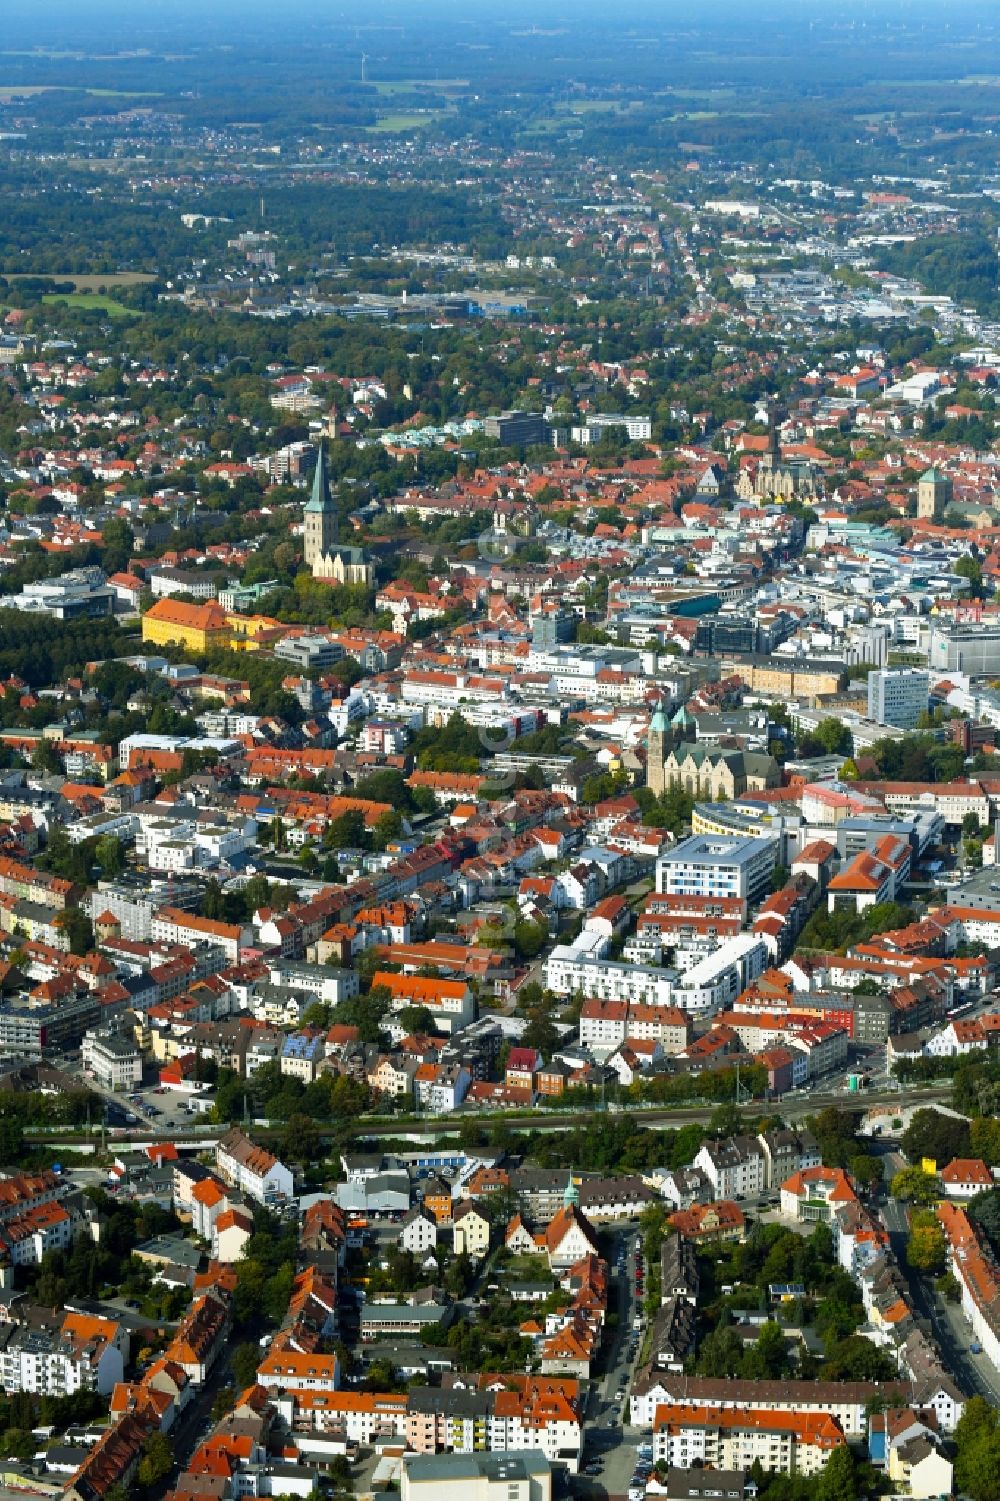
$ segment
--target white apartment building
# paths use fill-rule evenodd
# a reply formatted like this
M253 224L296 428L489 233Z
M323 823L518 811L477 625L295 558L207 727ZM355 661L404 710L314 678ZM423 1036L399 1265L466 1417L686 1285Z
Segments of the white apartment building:
M547 1422L539 1422L537 1414L522 1409L507 1417L491 1413L488 1420L489 1445L492 1453L499 1454L528 1449L540 1450L550 1462L566 1462L566 1457L580 1454L582 1446L581 1425L570 1409L552 1416ZM576 1468L571 1459L569 1467L572 1473ZM565 1410L568 1404L560 1404Z
M220 947L229 963L238 963L242 947L249 947L253 940L253 929L200 917L176 908L164 907L156 911L152 920L152 938L154 942L176 943L192 948L208 943Z
M571 430L571 438L573 442L586 446L599 442L605 432L621 428L625 429L629 441L648 441L651 436L652 426L650 417L645 415L611 414L596 414L587 418L586 423L573 426Z
M911 669L882 669L869 673L867 684L868 704L868 718L880 724L909 730L917 727L921 715L927 711L929 696L930 674L926 671Z
M692 1166L703 1172L711 1184L716 1200L739 1200L759 1195L765 1191L767 1184L767 1158L757 1138L748 1136L713 1140L705 1142L693 1160Z
M401 698L404 703L441 707L452 710L466 703L503 702L509 698L509 690L504 679L493 679L472 674L427 670L409 670L404 678L401 689Z
M340 1383L340 1364L337 1354L303 1352L291 1348L270 1351L262 1360L258 1368L257 1383L269 1391L275 1388L288 1390L296 1395L310 1393L335 1393Z
M351 1442L370 1445L380 1436L404 1437L407 1401L406 1394L384 1394L342 1390L314 1393L299 1387L289 1390L277 1386L270 1388L269 1398L289 1425L307 1423L318 1433L332 1432L341 1433Z
M752 934L741 934L724 941L714 953L702 959L678 979L672 989L672 1004L682 1010L691 1013L712 1014L731 1005L743 990L762 974L770 962L766 942Z
M216 1166L224 1179L258 1202L269 1205L290 1199L294 1188L292 1173L276 1157L251 1141L238 1129L232 1129L216 1146Z
M136 838L137 857L152 869L174 873L186 870L213 866L255 847L257 830L254 819L239 820L235 823L206 821L165 816L142 816Z
M814 1475L822 1470L832 1452L845 1443L844 1434L830 1414L779 1414L737 1409L705 1416L682 1407L661 1407L656 1414L653 1443L655 1460L673 1469L710 1468L728 1471L750 1469L755 1462L771 1473Z
M41 1396L68 1396L84 1390L109 1396L123 1379L123 1346L127 1354L128 1338L113 1321L67 1312L59 1330L42 1330L0 1323L0 1382L5 1392L27 1392Z
M379 970L373 977L373 987L384 986L391 992L390 1009L394 1014L412 1006L428 1008L434 1017L436 1027L449 1034L455 1034L471 1024L476 1018L476 1001L468 985L461 981L424 977Z
M29 1206L23 1214L5 1223L0 1234L0 1248L13 1265L38 1265L47 1253L54 1250L66 1250L72 1245L76 1221L61 1204L48 1202Z
M87 1032L82 1040L81 1059L84 1067L105 1090L128 1092L142 1082L142 1054L133 1036L108 1028L99 1028Z
M636 1003L629 1007L627 1034L628 1038L643 1041L658 1041L665 1054L674 1054L686 1047L690 1038L690 1022L688 1014L678 1006L654 1007Z
M656 862L656 893L688 896L735 897L752 902L768 893L778 846L774 839L758 837L728 837L698 833L681 842Z
M579 1021L579 1043L600 1058L615 1051L626 1040L658 1042L665 1053L676 1053L685 1047L689 1039L688 1016L678 1007L651 1005L635 1002L588 999L583 1003Z
M438 1227L435 1218L428 1212L420 1208L414 1208L404 1219L399 1238L400 1247L420 1258L436 1247L438 1239Z
M561 945L554 949L545 963L546 987L560 995L580 993L587 997L606 1001L633 1002L665 1006L671 1004L672 991L670 975L663 969L595 958L579 952L575 945Z
M742 934L730 939L682 975L653 966L633 964L593 957L588 947L581 952L579 941L554 948L545 965L546 986L557 994L578 994L601 1001L644 1005L653 1008L675 1008L688 1013L710 1014L730 1006L743 989L763 973L769 962L766 944L752 934ZM618 1045L625 1033L612 1042L618 1022L614 1013L590 1013L587 1019L587 1030L599 1047ZM581 1015L581 1042L584 1033Z
M508 1448L491 1454L457 1453L441 1455L407 1455L402 1462L401 1501L552 1501L552 1474L548 1457L538 1452L541 1447L539 1430L532 1428L529 1441L518 1449Z
M579 1018L579 1043L599 1057L607 1056L620 1046L626 1037L629 1008L628 1002L623 1000L604 1000L591 998L584 1001Z
M867 1436L868 1423L867 1406L884 1389L874 1382L734 1380L727 1378L703 1378L658 1372L648 1381L639 1381L630 1400L630 1418L633 1425L648 1428L652 1426L657 1409L664 1405L689 1405L714 1412L740 1408L799 1417L803 1414L830 1414L850 1442L859 1441ZM932 1397L924 1399L938 1411L943 1431L951 1432L961 1412L960 1406L943 1407ZM900 1381L900 1395L904 1402L912 1400L908 1384Z

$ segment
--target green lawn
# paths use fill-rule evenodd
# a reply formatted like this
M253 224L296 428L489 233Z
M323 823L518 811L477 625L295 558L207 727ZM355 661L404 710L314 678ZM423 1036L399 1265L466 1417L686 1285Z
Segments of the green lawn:
M0 102L8 102L17 98L35 96L48 92L64 92L69 90L69 86L48 84L44 85L0 84ZM162 97L159 93L147 91L129 91L113 89L87 88L83 91L89 96L103 98L137 99Z
M366 127L369 133L392 133L416 129L425 128L442 115L444 111L428 111L419 113L399 111L387 113L379 118L376 124Z
M112 297L95 293L74 293L70 294L45 294L41 300L47 304L65 304L71 307L100 310L113 318L131 318L140 316L137 311L126 306Z

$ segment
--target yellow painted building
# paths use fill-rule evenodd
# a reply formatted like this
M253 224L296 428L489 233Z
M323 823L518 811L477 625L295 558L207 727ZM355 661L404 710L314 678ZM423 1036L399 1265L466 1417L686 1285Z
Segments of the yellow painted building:
M261 615L246 616L237 614L227 615L227 623L231 632L230 648L237 651L255 651L266 645L270 646L284 635L287 628L275 619Z
M755 660L734 656L721 659L721 667L724 674L734 674L739 676L748 690L786 699L796 697L808 700L837 693L845 686L846 674L841 670L818 663L814 664L791 658L786 662L775 656Z
M157 645L177 644L194 653L203 654L213 649L230 647L232 636L228 618L220 606L213 601L195 605L167 597L157 601L142 617L142 641Z

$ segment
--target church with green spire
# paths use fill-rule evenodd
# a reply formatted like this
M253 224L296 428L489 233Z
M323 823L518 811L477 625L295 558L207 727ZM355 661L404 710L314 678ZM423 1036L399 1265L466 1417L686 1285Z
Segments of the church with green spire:
M651 718L647 739L647 756L646 779L647 784L658 797L666 790L665 764L671 744L671 730L665 704L661 698Z
M330 491L324 447L321 442L310 497L303 511L304 558L314 577L338 584L360 584L368 587L373 583L374 571L361 549L339 546L339 510Z

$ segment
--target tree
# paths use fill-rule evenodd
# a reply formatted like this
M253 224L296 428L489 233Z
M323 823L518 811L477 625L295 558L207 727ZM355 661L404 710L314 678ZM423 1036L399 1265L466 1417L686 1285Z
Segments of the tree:
M740 1110L734 1103L726 1102L715 1107L708 1121L708 1135L715 1137L728 1137L740 1134L744 1128L745 1122Z
M354 657L346 655L330 669L330 675L342 684L350 688L364 677L364 673L358 662Z
M232 1355L230 1362L238 1388L242 1391L256 1383L257 1371L260 1359L260 1350L258 1346L248 1341L237 1346Z
M891 1194L893 1198L921 1205L930 1205L938 1200L939 1192L936 1177L917 1167L908 1167L903 1169L893 1177L891 1185Z
M958 575L969 580L970 588L970 593L973 598L982 596L983 572L982 565L977 558L967 555L958 559L954 566L954 572Z
M954 1434L956 1450L954 1477L957 1491L972 1497L974 1501L1000 1501L1000 1437L997 1414L987 1401L978 1395L967 1400Z
M821 1369L824 1381L891 1381L896 1374L896 1366L883 1349L879 1349L861 1334L848 1334L833 1345Z
M214 1422L219 1422L231 1411L237 1394L232 1385L219 1388L215 1395L212 1405L211 1414Z
M71 953L80 956L93 952L94 947L94 935L91 920L80 908L69 907L60 912L55 924L67 934Z
M158 1431L149 1435L143 1446L143 1456L138 1467L137 1478L140 1485L148 1488L156 1485L170 1473L174 1462L172 1446L166 1435Z
M946 1244L944 1232L932 1211L925 1210L913 1213L911 1220L911 1230L906 1249L907 1262L914 1269L928 1275L937 1275L944 1270L946 1263Z
M559 1040L559 1029L551 1016L539 1007L530 1014L528 1022L520 1042L525 1046L536 1048L546 1060L550 1058Z
M16 1165L20 1162L24 1149L24 1140L23 1129L19 1121L12 1116L0 1116L0 1163L7 1165Z
M767 1321L760 1329L757 1339L744 1356L740 1373L743 1379L776 1379L787 1372L787 1354L785 1340L780 1327L773 1321Z
M852 1175L861 1186L871 1188L883 1181L883 1171L882 1160L878 1157L865 1154L856 1154L850 1158L850 1170Z
M853 749L853 742L851 732L843 722L831 717L821 721L814 731L803 734L798 741L800 753L804 755L835 755L850 756Z
M400 1022L409 1034L422 1034L433 1033L436 1029L435 1019L427 1006L408 1006L401 1009L398 1014Z
M300 1113L295 1113L290 1116L282 1138L282 1156L303 1164L316 1160L322 1156L320 1134L315 1122L310 1116Z
M133 530L123 518L113 517L102 524L102 533L103 549L102 565L108 574L125 570L135 548L135 536Z
M392 997L387 985L374 986L367 995L360 995L341 1002L334 1008L333 1019L335 1023L357 1026L361 1042L378 1042L380 1035L382 1022L388 1012Z
M816 1501L857 1501L859 1490L857 1464L850 1448L846 1442L837 1447L828 1458L825 1466L813 1483L812 1492Z
M966 1157L970 1150L970 1130L969 1121L928 1108L916 1111L901 1138L903 1150L911 1163L919 1163L924 1157L940 1163L946 1163L957 1157Z
M528 920L515 922L513 935L515 952L520 959L528 961L532 960L543 950L547 937L547 927L543 924Z
M32 753L31 762L33 769L48 775L57 775L62 771L62 765L50 739L40 738Z
M719 1325L704 1338L698 1357L696 1370L699 1375L717 1379L738 1377L742 1366L744 1354L742 1340L731 1325Z
M375 849L383 850L393 841L399 838L403 832L403 819L401 813L396 809L392 809L379 816L372 831L371 840Z
M390 1360L379 1358L372 1360L367 1370L365 1383L368 1390L378 1392L390 1392L400 1390L401 1386L400 1375L397 1367Z
M350 809L329 822L324 832L322 841L323 847L339 850L365 848L367 844L367 832L363 813L356 809Z
M111 834L98 838L95 848L95 857L101 869L101 874L105 880L113 880L122 873L125 867L125 859L123 847L119 839Z

